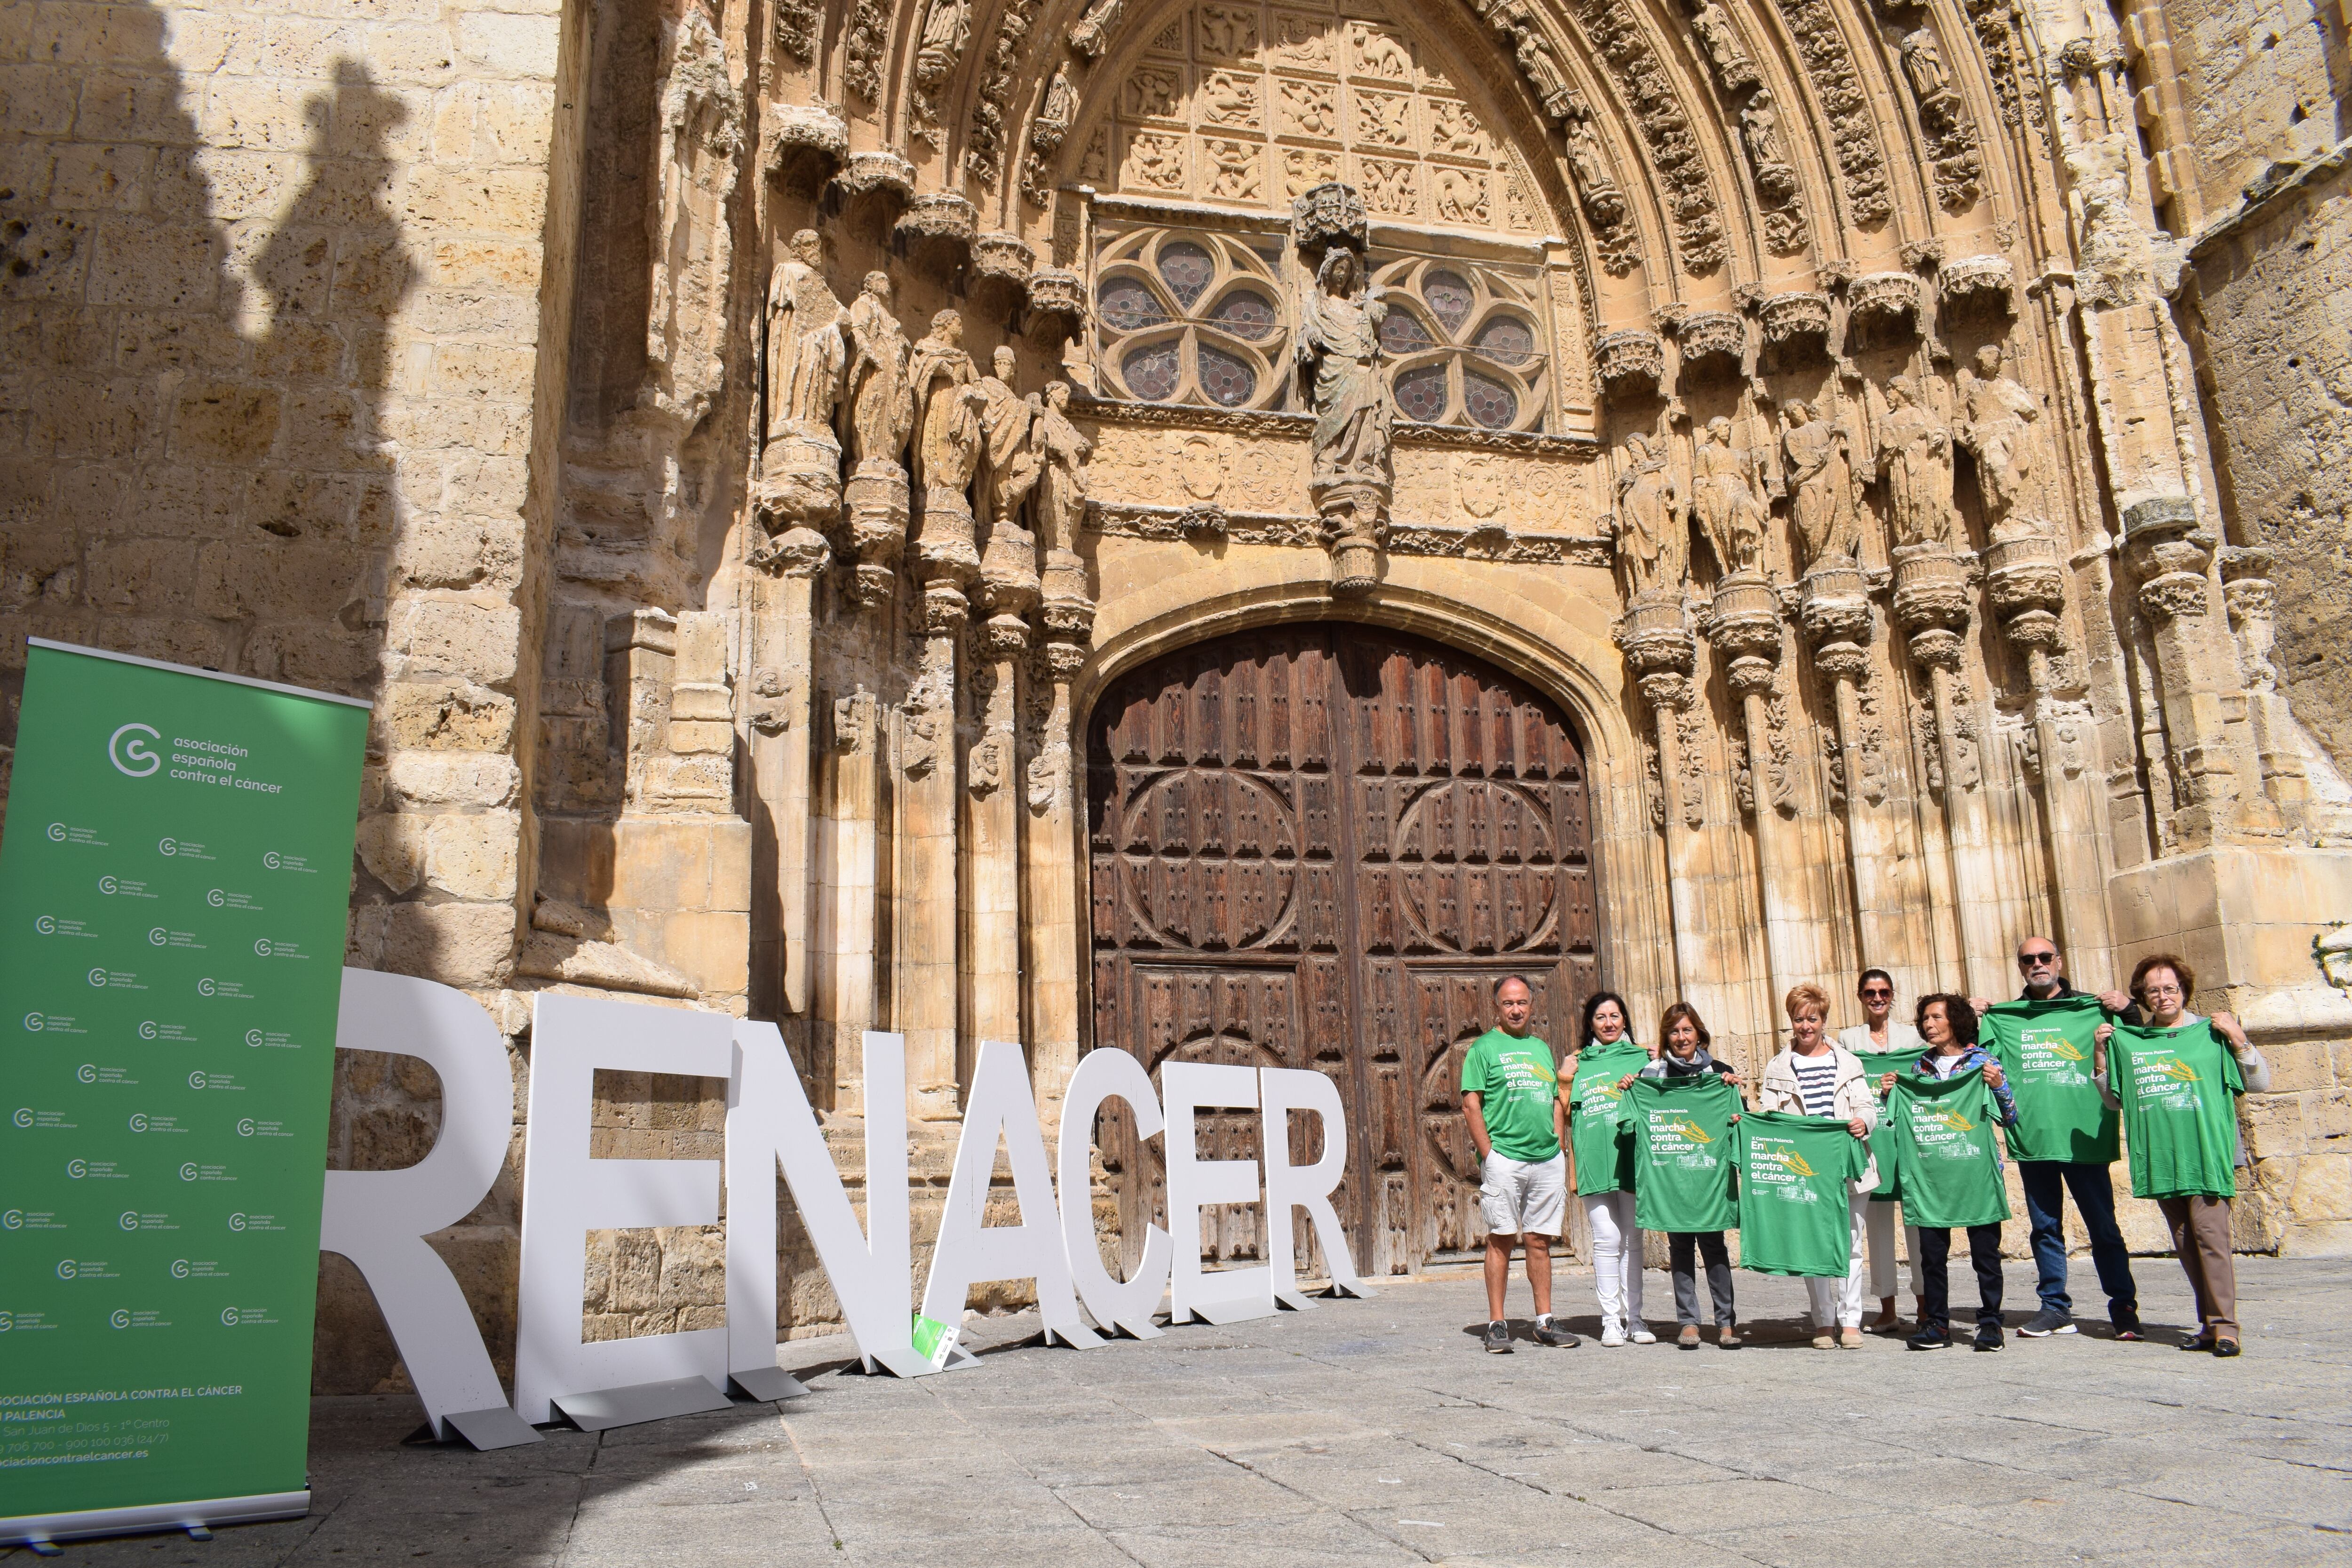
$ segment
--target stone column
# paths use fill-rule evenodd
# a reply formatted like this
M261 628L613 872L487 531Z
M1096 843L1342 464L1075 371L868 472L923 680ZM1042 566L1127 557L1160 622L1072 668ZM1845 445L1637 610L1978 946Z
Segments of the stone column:
M1864 574L1852 563L1832 562L1814 566L1802 582L1801 617L1815 669L1829 685L1837 728L1837 754L1857 920L1858 957L1864 965L1907 968L1909 947L1903 931L1915 916L1918 889L1898 873L1904 856L1900 824L1888 807L1889 761L1885 735L1870 727L1862 710L1862 692L1870 677L1869 653L1873 615Z
M909 1113L919 1121L950 1121L958 1116L959 940L956 668L957 644L970 615L965 594L952 578L941 576L925 584L919 672L899 715L898 816L897 1021L908 1051Z
M833 702L817 884L818 910L814 958L817 979L816 1015L831 1034L835 1084L834 1110L845 1115L863 1117L862 1035L875 1025L875 924L877 881L877 706L873 694L862 688Z
M1985 996L2007 995L2011 981L2011 962L2000 917L1990 826L1975 746L1962 730L1967 690L1961 672L1972 597L1965 563L1937 544L1898 545L1894 552L1895 620L1908 637L1911 657L1927 674L1949 864L1952 905L1957 912L1967 993Z
M1029 816L1024 848L1023 969L1026 986L1027 1037L1034 1088L1041 1108L1058 1104L1078 1059L1079 1026L1076 826L1075 812L1075 763L1076 738L1073 735L1069 689L1088 655L1083 642L1055 640L1045 646L1042 660L1047 699L1034 752L1025 770L1025 797Z
M1805 896L1803 849L1791 840L1783 805L1793 811L1793 791L1772 751L1776 738L1769 708L1783 648L1778 596L1759 573L1735 573L1718 583L1706 628L1717 657L1727 662L1728 683L1741 705L1750 781L1749 802L1752 810L1772 1008L1777 1009L1789 986L1819 973L1818 946L1819 913Z
M981 569L982 603L989 614L978 637L986 665L976 674L975 689L982 699L981 732L968 758L965 964L969 983L965 1033L968 1051L984 1039L1023 1044L1021 976L1022 879L1018 727L1022 678L1031 633L1025 616L1040 599L1033 541L1027 530L1003 517L994 522Z
M1682 721L1696 701L1692 679L1696 647L1680 594L1662 591L1637 598L1613 629L1615 639L1635 676L1653 717L1659 761L1660 819L1666 839L1669 904L1680 990L1694 997L1719 973L1706 959L1705 935L1707 926L1696 881L1698 858L1703 849L1699 836L1706 824L1705 782L1700 759L1683 745Z
M2168 761L2176 798L2167 837L2171 853L2208 847L2239 826L2255 826L2264 813L2242 779L2229 728L2245 713L2233 652L2223 626L2213 614L2210 579L2215 540L2198 521L2193 503L2185 499L2144 501L2125 511L2126 564L2137 582L2137 602L2153 644L2168 758L2151 757L2152 766Z
M774 866L775 925L780 943L773 973L754 982L755 993L774 995L781 1015L806 1014L811 995L808 935L811 892L809 871L811 773L813 587L831 559L830 545L816 530L798 525L779 535L753 559L761 574L754 583L753 703L749 750L753 784L761 808L755 822L754 851L763 864Z
M2089 765L2095 752L2086 718L2062 714L2056 695L2058 655L2062 648L2065 572L2054 531L2036 531L1993 542L1985 554L1988 595L2004 637L2025 655L2033 699L2033 756L2042 796L2043 814L2057 883L2055 901L2060 937L2079 984L2110 972L2112 942L2107 903L2107 879L2114 868L2105 832L2100 775Z

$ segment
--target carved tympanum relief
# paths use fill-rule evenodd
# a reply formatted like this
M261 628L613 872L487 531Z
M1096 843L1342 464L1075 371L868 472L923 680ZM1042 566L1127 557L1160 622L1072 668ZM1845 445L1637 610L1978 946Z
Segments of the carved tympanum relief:
M1412 38L1391 25L1318 7L1262 6L1247 3L1201 5L1153 40L1117 83L1105 161L1108 182L1118 194L1279 213L1311 188L1339 180L1356 187L1375 222L1535 235L1553 227L1524 172L1465 97Z

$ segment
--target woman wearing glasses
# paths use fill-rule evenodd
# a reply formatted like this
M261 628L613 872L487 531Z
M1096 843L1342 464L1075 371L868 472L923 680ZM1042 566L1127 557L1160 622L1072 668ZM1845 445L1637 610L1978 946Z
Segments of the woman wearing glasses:
M1887 970L1873 967L1862 972L1856 991L1866 1022L1840 1029L1835 1044L1858 1057L1874 1082L1889 1070L1900 1070L1916 1060L1927 1046L1915 1025L1892 1017L1895 986ZM1897 1289L1896 1198L1874 1195L1866 1210L1871 1291L1879 1299L1879 1316L1867 1326L1871 1332L1885 1334L1900 1331L1901 1320L1895 1309ZM1912 1260L1915 1316L1924 1308L1917 1270L1920 1244L1917 1227L1905 1226L1907 1252ZM1881 1175L1892 1176L1891 1169L1882 1161Z
M2187 1010L2194 984L2191 968L2173 954L2143 957L2133 972L2130 992L2148 1018L2146 1026L2101 1025L2095 1035L2094 1076L2104 1099L2123 1110L2134 1194L2156 1198L2195 1299L2200 1327L2180 1348L2230 1358L2240 1354L2231 1229L2231 1199L2248 1162L2236 1118L2236 1097L2270 1089L2270 1069L2233 1015L2224 1012L2202 1018Z

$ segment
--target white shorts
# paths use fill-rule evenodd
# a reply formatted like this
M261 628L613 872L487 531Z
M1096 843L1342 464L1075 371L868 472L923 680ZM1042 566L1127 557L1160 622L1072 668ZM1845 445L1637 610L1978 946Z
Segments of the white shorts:
M1480 1212L1489 1233L1506 1235L1531 1232L1557 1237L1562 1233L1566 1194L1566 1162L1560 1153L1545 1162L1522 1163L1491 1152L1482 1165Z

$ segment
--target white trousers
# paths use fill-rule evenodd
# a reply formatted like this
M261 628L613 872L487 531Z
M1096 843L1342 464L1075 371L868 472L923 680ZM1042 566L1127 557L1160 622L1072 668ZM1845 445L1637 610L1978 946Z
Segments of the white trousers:
M1641 1324L1643 1257L1642 1234L1635 1224L1635 1196L1629 1191L1580 1196L1592 1244L1598 1303L1604 1328L1612 1322L1626 1331Z
M1866 1201L1871 1295L1883 1300L1898 1294L1898 1261L1895 1245L1895 1202ZM1917 1263L1920 1243L1916 1226L1903 1226L1907 1255L1913 1261L1913 1294L1918 1294Z
M1861 1322L1868 1258L1865 1249L1868 1223L1866 1212L1871 1205L1867 1195L1850 1195L1850 1265L1848 1272L1843 1278L1809 1278L1805 1280L1815 1332L1827 1331L1835 1328L1858 1328Z

